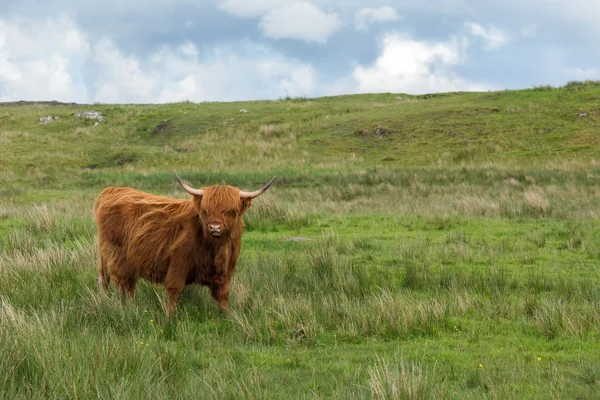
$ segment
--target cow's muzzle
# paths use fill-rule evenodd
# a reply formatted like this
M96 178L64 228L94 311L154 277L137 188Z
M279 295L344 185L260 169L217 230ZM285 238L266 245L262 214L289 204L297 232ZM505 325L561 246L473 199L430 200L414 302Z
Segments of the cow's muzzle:
M221 237L223 234L222 229L222 225L218 224L209 224L209 226L210 234L214 237Z

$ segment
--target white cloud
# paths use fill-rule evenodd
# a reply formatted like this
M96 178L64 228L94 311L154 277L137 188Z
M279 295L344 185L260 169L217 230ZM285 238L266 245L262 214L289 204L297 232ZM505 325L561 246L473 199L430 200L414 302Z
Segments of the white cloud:
M112 44L100 43L95 50L97 57L96 62L102 71L96 84L96 94L94 100L107 103L124 102L140 103L147 102L205 101L212 100L230 101L235 100L270 99L287 96L306 96L314 90L316 77L316 73L310 65L287 59L279 55L271 53L267 48L252 44L247 44L241 47L218 47L206 52L200 58L200 51L190 42L176 47L165 47L152 54L144 64L132 57L124 57Z
M495 27L491 26L485 27L477 23L471 22L467 22L465 25L473 36L480 37L484 42L484 47L486 50L490 50L498 48L504 45L508 42L508 35L503 31Z
M259 25L265 37L276 39L295 39L310 42L325 43L330 36L341 28L341 20L336 13L327 13L308 1L302 0L225 0L220 4L219 8L235 16L245 18L260 18Z
M270 99L287 96L308 96L316 89L316 72L310 64L283 57L266 47L251 43L200 49L193 43L188 41L174 46L164 46L142 58L126 53L113 42L105 38L94 42L88 40L67 16L43 21L7 21L0 19L0 101L27 100L54 100L84 103L96 102L113 103L149 103L183 101Z
M19 20L7 21L0 19L0 101L17 100L37 100L41 99L71 101L81 101L87 97L87 90L83 82L77 82L75 78L76 72L83 63L89 52L89 46L84 36L66 15L54 19L50 18L42 21Z
M444 42L430 42L415 40L406 35L395 33L383 37L381 45L381 52L373 65L368 67L360 66L356 67L353 74L359 92L401 92L413 94L437 92L487 90L488 86L466 80L453 72L452 67L464 62L468 41L464 39L454 39Z
M158 72L144 71L141 62L134 57L123 55L113 43L107 40L101 40L94 47L92 61L96 72L94 101L109 103L129 103L152 102L158 81Z
M384 6L379 8L365 8L361 9L355 13L355 26L357 30L367 32L369 29L369 25L379 22L391 22L399 20L400 18L394 8L388 6Z
M273 9L263 15L260 25L263 32L267 37L278 39L296 39L321 43L325 43L330 36L341 27L341 23L337 14L324 12L310 3L305 1L295 1Z
M198 62L184 58L178 53L166 48L154 55L151 64L153 70L164 71L162 75L165 82L161 91L156 94L157 101L168 102L187 100L197 101L212 100L236 100L269 99L288 96L307 96L316 88L316 72L311 65L288 59L273 53L265 47L253 44L247 44L242 47L222 47L214 49L204 54L204 61Z

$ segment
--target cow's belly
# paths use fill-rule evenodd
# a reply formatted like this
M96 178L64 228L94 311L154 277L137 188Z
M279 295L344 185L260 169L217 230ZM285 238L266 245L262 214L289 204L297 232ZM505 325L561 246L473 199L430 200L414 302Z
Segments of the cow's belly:
M167 275L169 264L169 259L160 259L158 260L149 258L147 259L130 259L129 264L133 266L136 272L137 277L140 278L145 279L154 283L163 283L165 280Z

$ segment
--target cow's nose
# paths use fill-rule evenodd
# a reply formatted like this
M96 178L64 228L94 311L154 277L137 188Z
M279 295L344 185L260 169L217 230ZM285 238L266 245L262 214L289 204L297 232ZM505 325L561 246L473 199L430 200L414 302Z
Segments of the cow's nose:
M210 227L211 231L220 231L221 225L219 224L210 224Z

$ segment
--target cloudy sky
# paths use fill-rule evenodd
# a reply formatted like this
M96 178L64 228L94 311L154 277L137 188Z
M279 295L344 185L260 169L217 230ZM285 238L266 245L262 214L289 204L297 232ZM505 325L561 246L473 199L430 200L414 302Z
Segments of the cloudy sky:
M488 90L529 88L535 85L562 85L571 80L600 79L600 0L288 0L96 0L92 2L77 0L0 0L0 101L31 100L54 100L84 103L157 103L181 101L216 101L272 99L288 96L318 96L369 92L422 93L462 90Z

